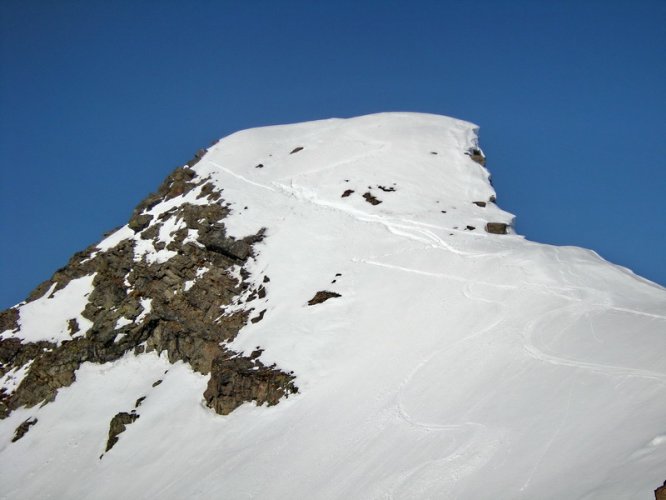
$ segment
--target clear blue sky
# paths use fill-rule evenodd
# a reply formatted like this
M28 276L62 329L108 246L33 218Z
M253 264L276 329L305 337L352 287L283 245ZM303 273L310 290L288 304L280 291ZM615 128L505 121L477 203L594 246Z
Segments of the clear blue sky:
M662 285L666 284L666 1L573 1L241 1L55 1L5 0L0 5L0 145L1 183L0 307L9 307L66 262L72 253L98 240L105 231L125 223L134 205L197 149L236 130L256 126L397 110L445 114L478 123L501 207L517 215L517 230L534 241L586 247Z

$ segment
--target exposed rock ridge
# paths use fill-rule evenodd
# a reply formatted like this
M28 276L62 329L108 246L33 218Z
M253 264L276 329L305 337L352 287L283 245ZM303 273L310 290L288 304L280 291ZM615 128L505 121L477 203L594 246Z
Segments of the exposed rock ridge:
M227 235L223 221L231 210L221 197L221 191L207 178L198 177L191 167L206 154L202 149L192 160L169 175L156 192L145 198L135 209L126 229L127 235L109 249L93 245L75 255L48 280L36 287L25 302L0 313L0 378L24 371L20 382L13 389L0 388L0 419L20 407L31 407L53 401L59 389L74 383L79 366L85 362L104 363L116 360L125 355L138 355L149 351L165 352L170 362L185 361L196 371L211 376L205 394L206 403L220 414L228 414L245 401L274 405L284 396L297 391L293 375L282 372L274 365L266 367L257 359L259 351L247 358L224 347L248 322L253 311L252 301L266 298L265 287L251 283L246 264L254 256L254 245L263 239L263 231L240 240ZM93 275L93 286L81 316L93 324L84 333L75 318L68 321L71 339L58 342L43 341L29 342L21 339L20 306L41 299L50 290L52 295L75 279ZM189 193L188 200L161 212L152 209L164 202Z

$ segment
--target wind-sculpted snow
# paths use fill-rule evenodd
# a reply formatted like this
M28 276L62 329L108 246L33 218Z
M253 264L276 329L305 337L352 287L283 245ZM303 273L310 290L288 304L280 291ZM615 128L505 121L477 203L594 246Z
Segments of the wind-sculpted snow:
M512 229L513 216L499 209L473 124L436 115L392 113L247 130L226 137L200 155L191 170L208 185L206 196L177 193L160 205L148 203L134 214L131 224L143 232L184 204L224 207L225 244L173 219L137 248L138 259L156 267L171 261L177 242L227 252L229 278L247 284L223 310L206 310L211 319L245 313L247 320L224 348L294 376L299 392L269 408L250 401L224 416L213 413L202 397L212 385L183 360L172 364L156 353L126 356L105 364L83 363L74 383L61 389L55 401L41 408L18 408L0 423L0 493L7 498L37 498L48 490L53 498L130 498L419 499L423 498L608 499L649 498L666 477L666 364L666 290L581 248L546 246L525 240ZM190 269L180 285L184 294L197 288L216 267L203 263ZM99 460L106 444L110 420L121 411L129 422L116 445ZM233 259L232 244L266 228L252 245L252 257L240 263ZM95 247L100 254L136 233L129 225ZM22 438L11 444L16 427L34 417L38 420ZM114 319L114 325L130 331L137 314ZM486 232L488 223L506 224L508 235ZM156 297L146 318L162 309ZM12 326L16 318L10 314L2 322Z

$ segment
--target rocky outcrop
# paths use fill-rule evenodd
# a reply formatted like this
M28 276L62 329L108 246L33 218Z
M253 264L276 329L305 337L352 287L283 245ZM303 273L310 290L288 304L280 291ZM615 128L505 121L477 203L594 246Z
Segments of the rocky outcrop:
M464 154L467 154L474 161L483 166L485 166L486 162L486 159L480 149L476 148L471 148Z
M19 318L18 310L11 308L4 311L0 312L0 332L8 330L15 331L19 326L18 322Z
M363 198L364 198L366 202L370 203L371 205L375 205L375 206L382 203L382 201L377 198L369 192L367 192L363 194Z
M283 397L299 391L293 382L295 377L291 374L287 374L277 369L275 365L264 366L258 358L262 351L257 350L249 357L243 357L229 351L226 355L215 358L211 368L211 376L204 397L208 405L218 413L225 415L229 413L246 401L254 401L259 405L267 404L269 406L275 405Z
M120 412L111 419L105 453L112 449L114 445L118 442L118 436L126 430L127 426L137 420L140 416L135 413Z
M308 301L308 305L310 306L322 303L329 299L334 298L341 297L341 295L335 292L327 291L319 291Z
M170 362L183 361L202 374L212 374L205 398L211 408L224 415L244 402L276 404L280 398L296 391L292 376L282 372L274 366L266 367L256 358L245 357L224 347L248 321L252 308L249 302L266 297L264 285L253 286L244 267L254 253L254 246L264 238L264 231L243 239L236 239L227 235L223 219L231 212L221 199L221 190L208 179L198 177L190 167L202 158L205 152L200 151L186 166L177 169L151 194L136 207L128 224L135 236L123 239L110 249L102 250L92 246L74 255L67 264L31 293L26 302L39 299L52 289L52 293L65 287L71 280L94 274L93 287L82 315L93 324L85 333L75 319L68 322L71 339L60 342L25 342L20 339L20 310L17 306L0 313L0 326L5 333L0 342L0 375L24 367L28 369L17 388L0 393L0 418L6 417L15 409L53 401L59 389L76 381L76 372L83 362L105 363L113 361L130 352L136 355L153 351L166 354ZM190 193L187 199L203 203L185 202L163 211L153 209L163 202ZM127 424L127 417L119 417L116 427Z
M507 232L509 225L505 223L493 222L488 222L485 227L486 232L494 234L507 234Z
M21 439L29 430L32 426L36 424L38 420L34 418L29 418L24 421L16 428L15 433L11 441L15 442Z

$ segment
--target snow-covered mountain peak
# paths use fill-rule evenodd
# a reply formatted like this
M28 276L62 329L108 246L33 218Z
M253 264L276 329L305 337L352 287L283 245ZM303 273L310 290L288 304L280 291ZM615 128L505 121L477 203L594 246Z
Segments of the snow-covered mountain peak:
M137 206L127 224L75 256L20 304L0 314L0 495L12 498L119 498L480 498L646 498L663 481L666 464L666 365L666 291L585 249L537 244L514 234L511 215L498 208L474 125L447 117L412 113L388 113L254 129L236 133L201 151Z

